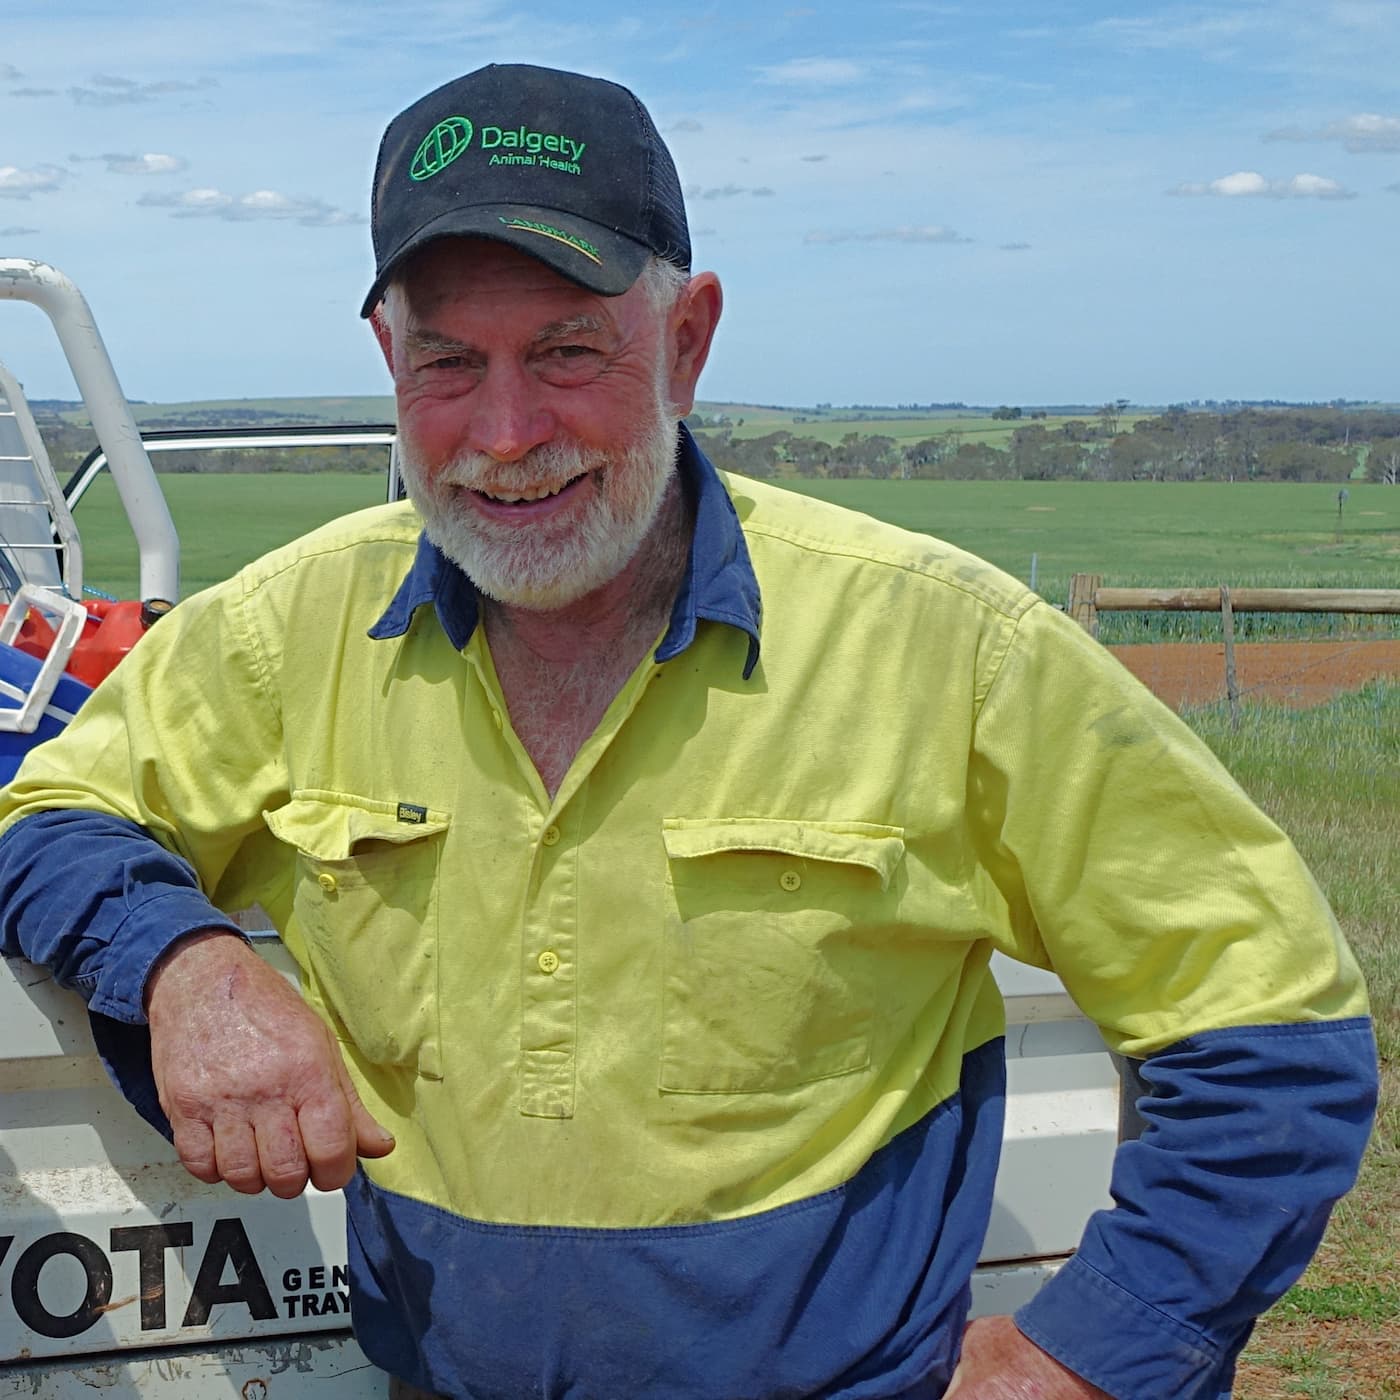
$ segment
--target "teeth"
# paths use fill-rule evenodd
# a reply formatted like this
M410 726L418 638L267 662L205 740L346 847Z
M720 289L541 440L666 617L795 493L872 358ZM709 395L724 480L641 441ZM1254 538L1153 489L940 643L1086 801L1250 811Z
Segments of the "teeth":
M515 504L535 502L556 495L572 482L562 482L559 486L528 488L516 494L493 493L487 492L491 499L505 504Z

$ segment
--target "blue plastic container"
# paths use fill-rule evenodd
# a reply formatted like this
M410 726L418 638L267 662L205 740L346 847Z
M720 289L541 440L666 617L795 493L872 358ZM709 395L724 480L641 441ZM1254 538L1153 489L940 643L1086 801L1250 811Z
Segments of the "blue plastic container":
M26 754L37 745L60 731L91 693L91 688L65 673L60 679L35 731L27 734L0 730L0 783L7 783L13 778ZM18 711L38 676L41 664L36 657L0 642L0 710Z

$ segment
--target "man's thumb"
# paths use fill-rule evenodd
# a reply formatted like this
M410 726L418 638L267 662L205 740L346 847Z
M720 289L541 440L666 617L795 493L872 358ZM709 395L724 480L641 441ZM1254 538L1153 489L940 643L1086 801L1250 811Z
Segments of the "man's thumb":
M379 1158L388 1155L396 1146L396 1139L373 1118L363 1104L356 1100L351 1105L352 1118L356 1135L356 1153L358 1157Z

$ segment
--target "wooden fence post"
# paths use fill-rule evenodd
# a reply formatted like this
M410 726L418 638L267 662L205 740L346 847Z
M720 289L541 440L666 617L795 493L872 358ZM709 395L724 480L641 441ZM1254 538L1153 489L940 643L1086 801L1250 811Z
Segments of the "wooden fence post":
M1102 574L1074 574L1071 579L1067 611L1071 618L1080 625L1092 636L1097 636L1097 609L1095 605L1095 596L1102 581Z
M1225 678L1230 711L1232 728L1239 728L1239 695L1236 671L1234 635L1234 614L1229 587L1222 583L1220 587L1220 597L1224 643Z

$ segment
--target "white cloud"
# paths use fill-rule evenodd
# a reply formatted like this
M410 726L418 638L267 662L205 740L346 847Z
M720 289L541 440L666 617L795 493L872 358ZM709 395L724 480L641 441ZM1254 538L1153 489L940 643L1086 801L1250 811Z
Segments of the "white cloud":
M808 86L839 86L861 81L866 75L866 70L860 65L845 59L813 58L799 58L777 65L761 67L757 70L764 81L777 84Z
M703 128L701 123L691 118L687 118L676 121L668 129L669 133L689 134L702 132Z
M1356 154L1400 152L1400 118L1372 113L1354 114L1311 131L1296 127L1287 127L1267 133L1264 139L1268 141L1322 141L1339 142L1350 153Z
M861 232L849 231L820 231L808 232L803 241L809 244L832 244L852 242L885 242L939 244L958 244L969 243L973 240L948 227L939 225L903 226L890 229Z
M86 86L74 86L67 89L70 96L79 105L115 106L149 102L160 96L201 91L218 86L217 79L205 77L193 82L178 80L166 80L144 83L123 77L100 74L90 79Z
M159 153L129 154L106 153L99 158L107 164L108 173L130 175L165 174L178 173L186 169L188 162L177 156Z
M741 196L770 197L776 193L771 187L764 186L750 187L730 183L723 186L704 188L697 186L691 186L685 191L687 199L696 200L711 200L732 198Z
M1219 53L1222 45L1232 45L1244 35L1269 23L1267 14L1237 12L1199 17L1183 17L1167 15L1105 18L1089 25L1089 32L1108 39L1129 50L1155 50L1188 49Z
M1278 192L1284 197L1312 197L1324 199L1343 199L1355 197L1353 193L1346 190L1337 180L1308 173L1300 173L1284 183Z
M169 209L176 218L214 217L233 222L264 220L293 221L307 227L325 227L362 224L366 221L363 216L347 212L316 199L292 196L273 190L259 190L240 196L231 195L215 188L203 187L176 193L146 193L137 201L138 205Z
M999 245L999 250L1009 252L1018 252L1030 250L1032 245L1026 242L1017 241Z
M6 63L0 63L0 81L16 81L24 76L22 72L12 64Z
M47 88L26 87L10 89L9 96L24 98L37 98L48 97L57 95L57 89Z
M1337 180L1308 173L1301 173L1284 180L1270 180L1257 171L1239 171L1206 183L1183 183L1168 191L1171 196L1206 196L1232 198L1246 197L1285 198L1311 198L1338 200L1354 198L1354 193L1347 190Z
M0 166L0 197L27 199L34 193L46 193L58 190L68 173L59 167L44 165L25 170L11 165Z
M826 161L828 157L827 153L806 155L799 158L803 161L811 163L818 163Z
M13 225L5 227L0 227L0 238L20 237L38 234L41 230L31 227Z

